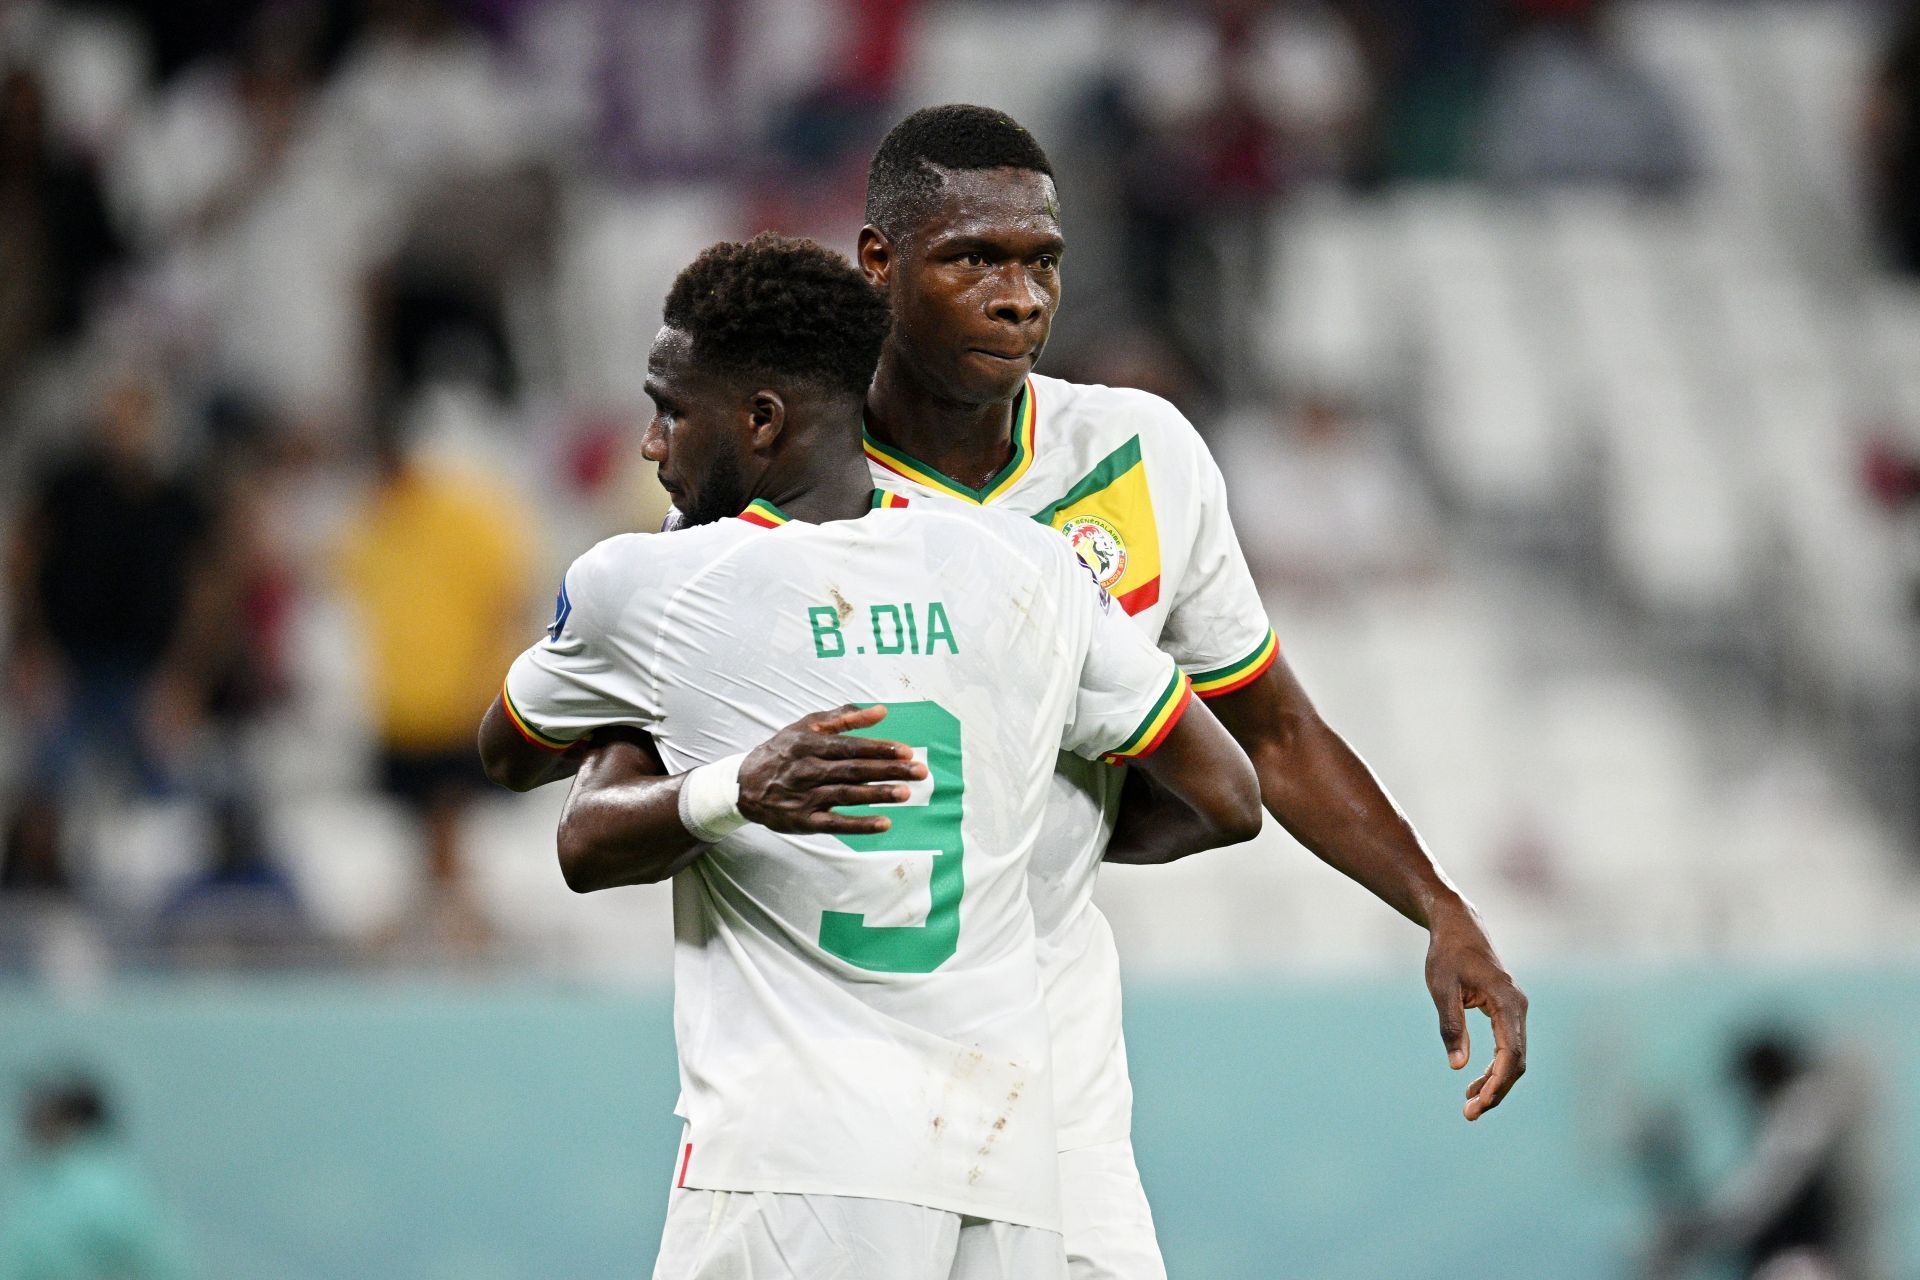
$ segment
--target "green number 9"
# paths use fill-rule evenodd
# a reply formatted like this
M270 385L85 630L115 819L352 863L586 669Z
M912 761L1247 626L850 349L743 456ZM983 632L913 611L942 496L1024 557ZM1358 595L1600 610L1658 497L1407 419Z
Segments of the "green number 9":
M853 815L884 815L891 819L891 829L875 835L847 835L836 837L856 852L886 854L933 851L934 856L930 882L930 904L925 924L914 926L868 926L862 913L825 910L818 940L825 950L862 969L893 973L931 973L958 951L959 908L964 889L962 818L963 784L960 721L944 708L931 701L887 703L888 715L878 726L850 731L850 736L881 738L925 748L932 791L926 806L851 806L837 811Z

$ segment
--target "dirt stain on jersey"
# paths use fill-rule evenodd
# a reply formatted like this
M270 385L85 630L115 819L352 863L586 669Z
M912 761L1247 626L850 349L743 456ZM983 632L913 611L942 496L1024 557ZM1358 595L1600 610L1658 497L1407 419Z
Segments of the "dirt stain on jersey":
M844 622L854 609L837 587L829 587L829 593L832 599L840 621Z

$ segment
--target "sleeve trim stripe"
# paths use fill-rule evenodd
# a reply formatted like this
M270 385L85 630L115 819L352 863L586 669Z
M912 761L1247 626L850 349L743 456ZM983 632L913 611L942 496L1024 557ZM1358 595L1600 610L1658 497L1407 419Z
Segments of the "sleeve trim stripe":
M1144 758L1158 748L1185 711L1193 692L1191 682L1184 673L1176 669L1167 687L1156 701L1154 708L1124 745L1101 758L1109 763L1123 763L1129 760Z
M1276 660L1278 653L1277 636L1270 627L1266 636L1252 653L1240 661L1207 672L1195 673L1192 677L1194 691L1203 698L1211 698L1232 692L1249 684L1261 676Z
M501 701L510 722L525 740L540 750L556 754L564 752L574 743L554 738L539 731L530 724L514 705L504 680L501 689Z

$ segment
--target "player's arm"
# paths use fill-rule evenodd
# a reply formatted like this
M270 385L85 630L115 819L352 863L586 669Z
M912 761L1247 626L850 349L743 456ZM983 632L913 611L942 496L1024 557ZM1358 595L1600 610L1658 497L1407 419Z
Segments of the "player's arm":
M478 738L478 748L486 775L495 784L514 791L523 792L572 775L579 769L591 739L584 739L563 747L544 744L531 737L528 731L518 726L504 701L504 695L497 694L482 718Z
M1135 761L1124 788L1116 830L1105 856L1107 861L1138 864L1170 862L1194 853L1252 839L1259 833L1262 821L1258 778L1245 754L1207 707L1195 698L1154 753Z
M1477 913L1443 874L1411 826L1358 755L1322 720L1279 651L1229 517L1225 480L1191 429L1183 423L1198 518L1187 574L1167 618L1161 645L1195 672L1195 687L1251 759L1268 812L1310 851L1430 932L1425 975L1451 1065L1460 1070L1470 1058L1465 1009L1480 1007L1491 1019L1496 1047L1491 1067L1469 1086L1464 1112L1470 1121L1498 1104L1526 1069L1526 999L1503 966Z
M560 822L556 845L564 878L577 893L654 882L670 877L709 849L711 834L689 829L690 806L684 792L694 771L670 776L646 735L631 731L593 742L579 754L578 771ZM888 830L891 820L882 816L853 816L832 812L837 807L898 803L909 798L906 783L926 778L926 768L904 744L847 734L883 721L885 707L846 707L802 717L738 760L732 811L745 821L790 834L873 834Z
M1063 540L1044 535L1035 549L1044 556L1047 589L1057 594L1060 635L1077 662L1076 688L1061 746L1077 755L1136 767L1154 784L1152 805L1124 814L1107 855L1118 861L1159 862L1254 838L1262 822L1257 778L1243 751L1198 698L1189 677L1137 629Z
M1430 933L1425 977L1439 1013L1441 1035L1454 1069L1465 1066L1470 1052L1465 1009L1481 1008L1491 1020L1497 1049L1490 1067L1468 1089L1464 1115L1471 1121L1498 1104L1526 1070L1526 998L1502 963L1477 912L1448 879L1408 821L1361 758L1319 715L1284 659L1278 657L1259 678L1208 703L1251 760L1266 809L1306 848Z
M628 537L605 541L577 559L568 569L555 602L555 617L544 636L516 658L480 722L476 743L484 771L494 784L520 793L574 775L590 746L614 733L639 733L655 714L652 673L635 663L621 648L622 625L604 605L609 601L633 604L634 616L623 629L642 638L658 616L663 581L672 571L670 552L647 543L643 555Z

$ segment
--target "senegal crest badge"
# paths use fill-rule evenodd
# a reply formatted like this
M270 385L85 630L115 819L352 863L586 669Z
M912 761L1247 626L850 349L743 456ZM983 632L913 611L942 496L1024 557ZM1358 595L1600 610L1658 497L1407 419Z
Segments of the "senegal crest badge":
M1125 541L1115 526L1102 518L1090 515L1078 515L1069 518L1061 528L1073 549L1088 566L1103 589L1111 590L1125 575L1128 557Z

